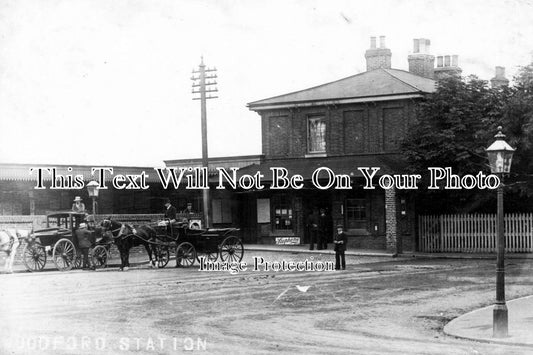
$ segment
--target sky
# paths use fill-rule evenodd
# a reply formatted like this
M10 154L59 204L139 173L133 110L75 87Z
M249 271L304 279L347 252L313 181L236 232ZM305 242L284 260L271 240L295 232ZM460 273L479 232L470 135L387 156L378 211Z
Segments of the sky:
M370 36L386 36L386 46L392 50L392 68L407 70L407 55L412 52L413 38L431 39L430 53L436 55L459 55L459 64L465 75L475 74L486 81L493 77L495 66L506 66L506 75L510 80L519 67L531 63L533 55L533 0L438 1L394 0L383 1L297 0L157 0L0 0L0 163L55 164L160 167L164 160L201 157L200 101L193 100L191 71L199 66L202 55L206 65L217 69L219 98L207 101L209 157L261 154L260 116L246 107L249 102L307 88L363 72L366 68L364 52L370 47Z

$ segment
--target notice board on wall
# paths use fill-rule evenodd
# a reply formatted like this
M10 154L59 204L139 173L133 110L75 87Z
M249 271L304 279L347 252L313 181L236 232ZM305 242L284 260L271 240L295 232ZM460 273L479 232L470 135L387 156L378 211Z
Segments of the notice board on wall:
M267 199L257 199L257 223L270 223L270 199L266 198Z

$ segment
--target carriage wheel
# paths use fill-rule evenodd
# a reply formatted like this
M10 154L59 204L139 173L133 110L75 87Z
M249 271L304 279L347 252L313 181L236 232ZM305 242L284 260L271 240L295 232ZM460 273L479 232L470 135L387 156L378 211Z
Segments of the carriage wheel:
M195 261L196 257L196 251L194 247L191 243L185 242L180 244L179 244L176 250L176 257L177 265L183 267L189 267L193 265Z
M108 253L108 252L105 246L101 245L98 245L93 249L92 254L92 263L95 268L103 268L107 267L107 263L109 258Z
M77 252L75 257L74 264L74 268L76 269L80 269L82 268L83 258L82 254L79 252Z
M222 261L235 262L239 262L243 259L244 249L243 244L239 238L235 236L229 236L223 240L220 246L220 256Z
M164 246L156 245L154 249L155 256L158 268L164 268L168 263L170 259L170 252L168 247Z
M52 257L55 264L58 270L62 271L66 271L70 270L75 266L76 258L76 250L73 243L68 239L63 238L59 240L55 245L53 249L53 253Z
M214 262L218 259L218 250L214 252L203 253L203 256L205 256L205 261ZM200 256L202 255L197 255L197 260L200 264Z
M34 244L26 244L22 252L23 256L23 261L25 266L28 271L32 272L37 271L41 271L44 267L46 263L47 258L45 248L41 246Z

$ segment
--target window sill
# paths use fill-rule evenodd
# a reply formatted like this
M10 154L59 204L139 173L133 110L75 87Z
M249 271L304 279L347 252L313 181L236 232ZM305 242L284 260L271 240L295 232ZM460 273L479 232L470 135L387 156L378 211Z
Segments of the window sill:
M304 157L307 158L323 157L327 157L327 153L307 153L309 154L305 154Z
M354 237L369 236L372 234L366 229L362 228L358 228L356 229L347 229L346 234L350 237Z

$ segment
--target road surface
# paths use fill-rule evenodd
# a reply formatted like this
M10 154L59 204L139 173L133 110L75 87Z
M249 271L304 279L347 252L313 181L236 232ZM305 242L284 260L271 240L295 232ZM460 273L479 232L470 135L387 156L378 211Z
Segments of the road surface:
M245 354L279 352L283 353L390 354L533 354L532 348L485 344L451 338L442 333L443 326L450 320L470 310L493 303L495 293L495 262L491 260L469 260L417 259L351 256L347 258L348 267L346 271L302 272L252 270L253 256L261 257L266 261L331 261L332 256L301 254L265 252L254 252L244 256L248 269L233 275L226 271L199 271L197 266L187 269L173 268L173 261L164 269L151 269L145 265L121 272L114 268L94 272L77 270L63 273L54 271L0 275L2 308L2 334L0 342L0 353L27 354L113 354L240 353ZM511 260L507 266L507 299L532 294L533 278L531 260Z

